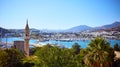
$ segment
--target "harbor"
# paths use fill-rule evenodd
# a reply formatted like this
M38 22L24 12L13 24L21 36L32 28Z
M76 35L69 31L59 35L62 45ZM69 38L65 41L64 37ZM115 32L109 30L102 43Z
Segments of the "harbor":
M86 48L87 46L90 42L90 40L81 40L83 39L79 40L72 40L66 39L56 40L52 40L40 41L36 39L30 39L30 47L38 46L39 47L42 45L50 44L53 45L57 45L62 47L71 48L74 43L78 43L81 47L82 48ZM2 42L1 43L2 45L0 45L6 47L4 45L7 45L5 44L10 45L8 47L12 46L14 41L19 40L23 41L24 39L21 37L9 37L11 38L7 38L7 44L6 42L6 38L2 38ZM114 40L116 39L108 40L107 38L108 43L109 42L112 47L117 43L118 44L120 44L120 40Z

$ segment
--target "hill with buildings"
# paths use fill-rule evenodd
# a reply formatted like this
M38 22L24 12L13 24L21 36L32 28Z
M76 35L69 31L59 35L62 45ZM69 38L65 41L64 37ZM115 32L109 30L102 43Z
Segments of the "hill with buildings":
M120 27L120 22L116 21L118 22L111 23L113 24L104 25L99 27L95 27L95 29L109 29L113 28Z
M5 33L9 33L10 31L4 28L0 27L0 36L3 36L1 37L5 36Z

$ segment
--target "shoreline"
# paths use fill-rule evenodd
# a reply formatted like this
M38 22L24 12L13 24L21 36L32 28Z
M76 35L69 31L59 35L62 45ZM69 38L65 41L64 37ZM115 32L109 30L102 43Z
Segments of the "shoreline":
M90 39L83 40L81 39L78 40L74 39L75 40L69 39L62 39L58 40L60 39L53 40L55 39L49 40L40 41L37 39L31 39L30 41L30 45L38 44L42 44L40 43L45 44L43 45L50 43L48 44L53 44L54 45L55 44L62 45L68 48L73 47L71 46L75 43L78 43L80 46L84 48L89 44L90 40ZM112 39L106 39L106 41L110 43L111 47L113 47L117 42L120 46L120 40ZM9 43L14 44L12 43L16 40L25 40L21 38L23 37L12 37L7 39L7 43ZM3 41L5 45L6 43L6 38L2 38L2 43Z

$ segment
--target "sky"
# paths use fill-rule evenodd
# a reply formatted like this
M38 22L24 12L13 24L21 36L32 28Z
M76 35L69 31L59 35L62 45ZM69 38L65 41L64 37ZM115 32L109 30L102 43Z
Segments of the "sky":
M30 28L43 29L59 30L68 29L75 26L83 25L87 25L93 27L100 26L108 24L111 24L116 21L120 21L120 0L0 0L0 27L2 27L8 29L24 29L26 24L26 20L28 19L29 26Z

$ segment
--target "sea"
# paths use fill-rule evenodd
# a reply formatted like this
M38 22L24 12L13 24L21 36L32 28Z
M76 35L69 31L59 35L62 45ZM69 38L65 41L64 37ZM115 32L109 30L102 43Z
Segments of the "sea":
M76 40L72 41L61 41L57 40L59 41L54 40L44 41L45 42L40 42L36 39L30 39L29 43L30 41L30 46L31 48L33 44L37 44L44 45L49 44L56 45L67 48L71 48L73 44L78 43L79 44L81 48L86 48L91 41L89 40L78 40L74 41ZM10 37L8 38L2 38L1 41L5 43L5 42L10 43L12 43L13 45L14 41L23 41L25 40L21 37ZM120 40L114 40L116 39L108 40L109 39L105 40L108 41L112 47L117 43L120 47Z

